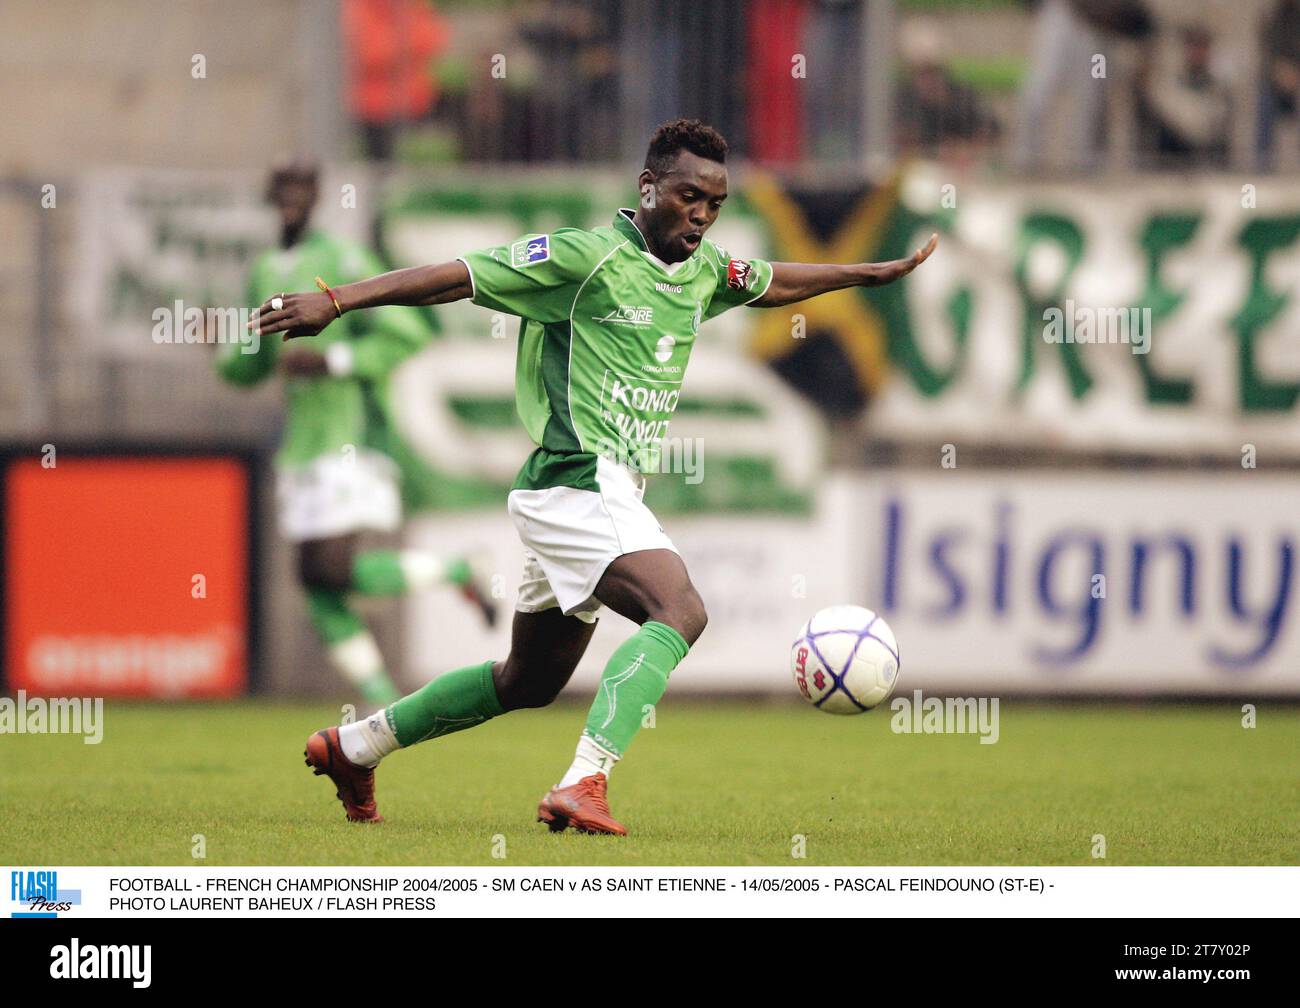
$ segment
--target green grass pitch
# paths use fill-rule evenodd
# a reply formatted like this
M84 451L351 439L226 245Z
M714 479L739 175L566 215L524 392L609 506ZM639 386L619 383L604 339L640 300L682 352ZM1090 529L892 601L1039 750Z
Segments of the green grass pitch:
M0 736L0 863L56 865L761 865L1092 864L1093 835L1106 836L1106 864L1295 864L1300 862L1300 707L1260 704L1257 728L1242 728L1240 705L1059 705L1003 701L999 742L982 746L975 735L893 735L887 708L849 718L825 716L801 705L698 701L668 697L611 780L611 809L631 830L627 839L550 833L533 819L537 800L568 764L585 711L569 705L510 714L484 726L395 754L378 771L378 799L387 822L374 826L348 824L327 780L311 776L300 755L307 734L339 718L335 705L255 701L216 705L106 704L104 741L96 746L70 736ZM206 837L206 860L190 857L194 834ZM792 859L792 837L806 836L806 860ZM491 857L497 835L506 838L506 860Z

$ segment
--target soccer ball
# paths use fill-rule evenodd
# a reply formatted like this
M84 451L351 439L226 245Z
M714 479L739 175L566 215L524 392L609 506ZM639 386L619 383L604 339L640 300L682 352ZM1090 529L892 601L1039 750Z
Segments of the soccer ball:
M895 687L900 665L898 648L894 634L885 620L866 608L850 605L839 605L820 610L801 629L791 649L791 667L796 685L805 699L820 710L836 714L857 714L871 709L887 699Z

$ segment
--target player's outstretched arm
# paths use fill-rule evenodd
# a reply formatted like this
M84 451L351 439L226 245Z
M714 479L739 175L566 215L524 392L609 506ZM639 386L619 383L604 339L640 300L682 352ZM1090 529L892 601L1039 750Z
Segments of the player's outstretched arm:
M469 270L463 262L455 260L447 263L396 270L353 283L342 285L333 290L340 304L338 310L329 294L317 291L284 294L282 307L273 310L270 298L255 310L249 325L265 336L279 332L287 339L317 335L343 312L386 305L429 305L449 303L472 296L473 290Z
M932 234L926 245L907 258L885 262L841 265L772 262L772 279L767 289L761 297L750 303L754 307L775 307L790 304L831 291L856 286L879 286L891 283L907 275L928 258L937 245L938 234Z

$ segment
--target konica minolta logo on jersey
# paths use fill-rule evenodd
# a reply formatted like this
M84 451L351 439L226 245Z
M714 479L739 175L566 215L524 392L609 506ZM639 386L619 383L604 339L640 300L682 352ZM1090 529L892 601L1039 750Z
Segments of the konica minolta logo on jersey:
M653 389L637 385L633 385L614 379L610 387L609 403L642 412L674 412L678 402L679 388L661 388Z
M60 913L70 911L73 906L81 903L81 890L60 890L57 870L47 869L43 870L11 870L10 885L11 918L56 918Z
M636 306L620 305L604 317L593 317L593 321L618 325L637 327L645 327L653 325L653 308L645 306Z

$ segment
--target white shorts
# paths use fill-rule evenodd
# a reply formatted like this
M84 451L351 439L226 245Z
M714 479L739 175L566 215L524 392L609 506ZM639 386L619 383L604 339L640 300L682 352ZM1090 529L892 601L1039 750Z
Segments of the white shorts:
M280 529L285 538L293 542L333 537L362 530L395 531L401 522L400 475L396 464L384 454L359 448L355 453L331 453L302 466L282 468L277 475L277 495Z
M592 593L610 562L624 554L653 549L677 550L643 500L645 476L599 455L595 475L600 492L563 487L534 490L515 489L509 493L508 508L525 548L525 562L516 610L523 612L536 612L559 606L564 613L592 622L601 606Z

